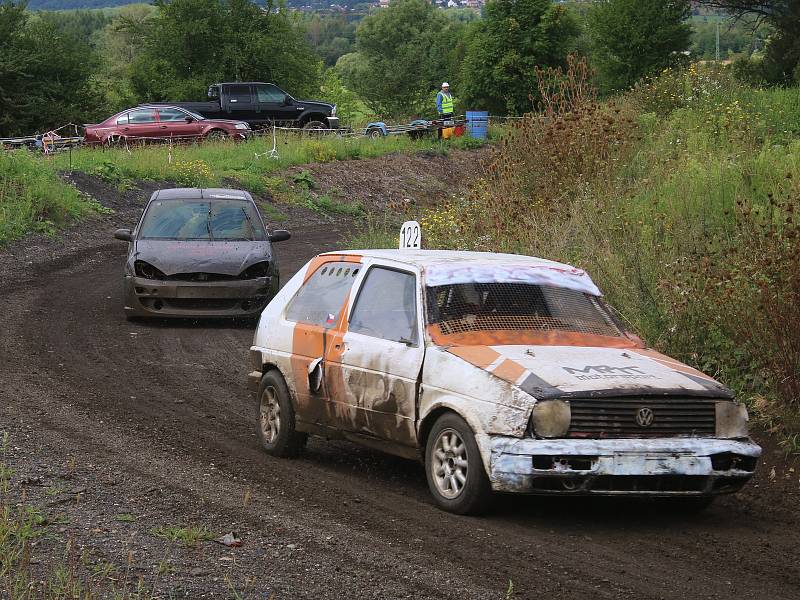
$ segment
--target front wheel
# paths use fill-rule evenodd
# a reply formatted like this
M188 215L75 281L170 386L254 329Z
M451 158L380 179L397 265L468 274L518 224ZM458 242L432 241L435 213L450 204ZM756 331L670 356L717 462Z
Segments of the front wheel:
M320 121L316 120L312 120L307 123L302 128L308 132L321 132L327 128L326 124Z
M288 389L282 376L276 370L270 370L263 377L258 391L256 409L257 431L262 445L266 452L274 456L283 457L297 456L303 448L307 440L307 434L295 431L295 414Z
M207 140L223 140L227 138L228 134L223 130L218 129L214 129L210 131L205 136Z
M429 488L438 505L446 511L458 514L476 514L486 511L492 496L491 488L473 432L467 423L455 413L447 413L439 418L434 425L427 439L425 465Z

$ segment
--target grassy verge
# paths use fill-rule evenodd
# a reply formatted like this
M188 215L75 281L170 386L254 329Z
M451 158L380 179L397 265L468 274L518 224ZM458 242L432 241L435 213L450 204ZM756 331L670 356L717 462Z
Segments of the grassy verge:
M99 204L84 197L76 189L60 180L52 163L23 150L11 152L0 152L0 246L33 231L50 233L71 220L102 210Z
M270 175L293 165L371 158L397 152L435 152L445 154L452 148L468 148L480 144L475 140L460 138L443 143L431 138L413 140L406 135L390 136L376 140L360 137L324 137L316 138L284 133L277 136L274 153L272 136L260 137L241 143L226 141L174 146L156 145L130 148L98 149L85 148L72 153L72 169L96 175L121 185L135 179L173 181L181 185L198 186L240 185L257 195L268 191ZM65 170L68 166L68 156L60 155L55 158L56 166Z
M800 173L800 89L763 90L741 87L724 71L694 68L680 73L669 72L609 104L596 104L577 65L565 76L575 87L566 107L558 89L542 89L558 108L547 120L530 119L511 131L487 174L467 198L421 216L427 246L517 252L559 260L586 267L621 314L652 345L722 379L748 401L751 411L767 428L782 435L786 451L800 451L800 325ZM379 225L370 238L380 240Z

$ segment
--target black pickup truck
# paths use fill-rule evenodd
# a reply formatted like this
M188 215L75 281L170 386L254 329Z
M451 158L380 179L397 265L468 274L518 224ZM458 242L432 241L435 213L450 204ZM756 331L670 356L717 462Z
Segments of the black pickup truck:
M208 102L170 102L169 106L179 106L193 111L207 118L218 119L230 119L248 122L253 129L274 124L311 129L339 128L339 122L335 105L316 101L297 100L273 83L253 82L238 82L212 84L208 89Z

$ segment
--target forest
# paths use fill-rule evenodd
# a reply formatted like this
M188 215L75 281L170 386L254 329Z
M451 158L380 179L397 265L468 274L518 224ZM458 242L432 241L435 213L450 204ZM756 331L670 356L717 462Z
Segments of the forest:
M798 19L796 7L784 13L722 13L711 8L697 14L688 1L640 3L633 0L591 3L538 0L491 0L482 11L467 9L440 9L423 0L393 0L388 8L361 13L321 13L298 11L281 2L252 3L248 0L166 0L95 10L37 10L43 8L73 6L63 2L3 0L0 4L0 136L39 133L67 122L89 123L139 102L201 100L210 82L245 80L273 81L299 98L321 98L337 104L345 124L369 118L393 119L434 115L434 97L442 81L449 81L460 110L487 110L498 115L520 115L538 108L533 69L563 66L569 53L584 55L592 66L597 87L605 97L629 88L642 78L694 60L716 60L716 32L720 32L719 60L733 63L736 75L749 82L788 86L798 79ZM80 0L82 6L92 6L92 0Z

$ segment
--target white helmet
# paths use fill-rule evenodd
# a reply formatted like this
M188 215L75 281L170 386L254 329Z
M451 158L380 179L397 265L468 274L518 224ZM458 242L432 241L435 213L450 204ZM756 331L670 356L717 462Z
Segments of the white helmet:
M449 87L449 83L447 82L443 82L441 86L442 88Z

